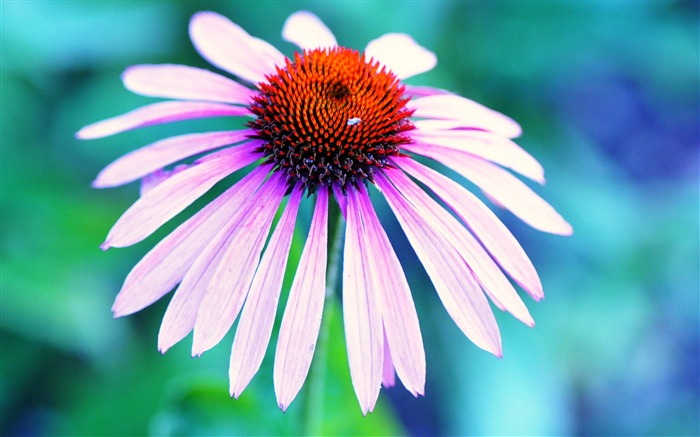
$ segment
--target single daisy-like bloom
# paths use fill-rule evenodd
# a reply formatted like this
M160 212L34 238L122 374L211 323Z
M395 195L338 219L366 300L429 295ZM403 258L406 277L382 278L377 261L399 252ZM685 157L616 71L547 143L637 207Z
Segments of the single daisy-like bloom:
M166 236L130 271L112 309L117 317L140 311L178 286L165 313L157 342L162 353L193 331L192 353L196 357L217 344L239 318L230 359L230 393L238 398L261 365L272 331L299 206L304 196L315 202L309 231L281 321L274 362L274 386L279 406L285 410L298 393L309 371L319 332L326 288L329 202L336 201L345 219L342 277L343 316L351 378L363 415L374 408L381 386L393 386L395 373L413 395L424 394L425 356L417 314L402 266L373 207L368 188L374 185L386 200L425 269L449 315L472 342L500 358L501 338L489 301L529 326L535 323L508 276L538 302L544 294L534 267L515 238L487 206L459 183L415 160L418 155L441 163L472 182L489 198L538 230L561 235L571 234L573 228L550 206L508 170L543 184L543 169L536 160L511 140L521 134L520 126L511 119L470 100L439 89L404 85L403 80L434 68L437 57L404 34L387 34L369 43L363 53L338 45L331 31L311 12L296 12L286 22L281 35L301 49L290 58L217 13L201 12L192 17L188 31L196 50L213 65L240 79L241 83L214 72L181 65L139 65L128 68L122 76L125 87L138 94L169 99L85 127L76 134L81 139L99 138L150 125L204 117L250 117L246 129L188 134L164 139L129 153L103 169L93 184L104 189L141 179L141 197L117 220L101 248L130 246L146 238L224 178L254 163L254 169ZM185 165L182 161L196 155L203 156ZM279 208L282 214L272 230Z

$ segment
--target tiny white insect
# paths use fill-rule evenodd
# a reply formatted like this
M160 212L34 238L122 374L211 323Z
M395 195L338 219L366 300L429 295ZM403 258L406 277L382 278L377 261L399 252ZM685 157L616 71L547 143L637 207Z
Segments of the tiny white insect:
M362 121L361 119L356 117L357 118L354 118L348 119L347 124L348 126L352 126L358 124Z

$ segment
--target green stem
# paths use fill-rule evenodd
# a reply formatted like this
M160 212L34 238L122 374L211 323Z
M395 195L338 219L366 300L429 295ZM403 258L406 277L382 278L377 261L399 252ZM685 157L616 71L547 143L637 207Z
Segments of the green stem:
M344 228L344 220L335 202L329 202L330 212L329 210L331 228L328 233L333 237L329 242L329 252L325 300L321 326L315 352L315 356L309 376L308 388L306 403L306 428L304 434L310 436L318 436L322 435L324 411L324 396L326 369L330 334L333 313L335 313L336 297L343 244ZM335 220L335 226L331 225Z

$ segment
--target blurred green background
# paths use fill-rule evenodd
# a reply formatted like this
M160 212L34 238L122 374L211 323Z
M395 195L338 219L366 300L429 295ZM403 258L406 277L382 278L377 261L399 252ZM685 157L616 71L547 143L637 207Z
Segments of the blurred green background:
M495 2L282 2L2 1L1 141L2 145L2 271L0 411L3 435L254 435L299 434L304 428L307 385L285 415L276 406L272 382L272 353L239 401L228 398L227 368L232 335L200 359L190 359L190 337L163 356L156 349L157 332L168 298L133 316L114 320L109 309L129 269L166 231L132 248L102 252L98 248L113 223L138 196L136 184L101 193L89 185L100 169L124 152L171 134L231 126L220 121L154 127L95 141L78 142L72 135L83 125L127 111L152 100L128 93L118 78L127 65L143 63L180 63L208 68L188 41L188 18L198 10L216 10L291 55L294 47L279 36L286 16L299 9L310 9L328 24L342 45L362 49L369 40L388 32L406 32L438 55L438 68L408 81L450 89L510 115L522 124L525 134L518 142L543 163L549 183L537 190L575 226L573 238L542 235L505 213L499 213L530 255L542 278L547 298L539 304L527 301L538 327L530 329L499 311L505 356L500 361L471 345L449 318L386 206L376 203L410 277L425 340L428 369L426 396L415 399L400 386L383 391L374 413L363 419L351 387L339 312L333 316L322 430L331 435L696 435L700 433L699 224L699 11L695 1Z

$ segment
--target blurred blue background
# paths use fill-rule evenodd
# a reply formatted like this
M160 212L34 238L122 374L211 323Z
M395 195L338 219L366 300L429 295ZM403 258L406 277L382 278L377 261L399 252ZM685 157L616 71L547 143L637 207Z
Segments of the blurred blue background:
M574 225L574 237L564 238L539 233L505 213L499 213L530 255L542 278L547 298L539 304L527 301L538 325L532 330L499 311L505 358L498 360L473 346L452 323L386 207L378 206L410 276L427 350L428 377L425 397L415 399L400 386L382 392L375 412L363 419L350 384L340 313L333 316L323 426L324 433L354 435L697 435L700 431L699 223L699 14L697 1L506 2L72 2L6 1L2 3L1 141L2 145L2 271L0 411L3 435L250 435L299 434L303 429L306 386L285 415L276 406L272 383L272 353L239 401L228 398L227 368L232 335L200 359L189 358L189 337L163 356L155 350L158 327L168 299L128 318L112 320L110 306L128 270L165 232L133 248L101 252L98 247L113 223L138 195L136 184L102 193L89 185L100 169L123 153L167 135L188 132L206 125L185 123L145 129L97 141L79 142L72 136L83 125L128 111L151 100L127 92L118 77L128 65L143 63L180 63L208 68L192 47L187 34L188 18L198 10L216 10L291 55L294 47L279 36L286 16L299 9L310 9L328 24L342 45L362 49L369 40L388 32L406 32L439 56L437 69L409 80L411 84L447 88L510 115L522 124L525 134L518 142L543 163L549 183L537 190Z

